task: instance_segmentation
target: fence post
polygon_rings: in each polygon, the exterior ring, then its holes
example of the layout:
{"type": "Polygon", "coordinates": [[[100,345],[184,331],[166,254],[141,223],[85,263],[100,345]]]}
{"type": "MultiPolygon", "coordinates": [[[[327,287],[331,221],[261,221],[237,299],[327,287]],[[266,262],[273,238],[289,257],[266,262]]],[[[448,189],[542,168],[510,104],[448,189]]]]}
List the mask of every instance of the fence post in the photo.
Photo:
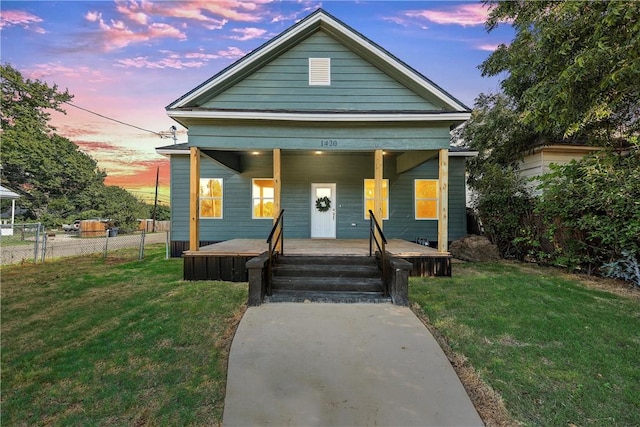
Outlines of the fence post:
{"type": "Polygon", "coordinates": [[[109,233],[109,229],[107,229],[105,233],[105,242],[104,257],[105,259],[108,255],[108,247],[109,233]]]}
{"type": "Polygon", "coordinates": [[[36,228],[36,235],[34,247],[34,264],[37,263],[38,259],[38,250],[40,235],[40,229],[41,227],[39,222],[36,228]]]}
{"type": "Polygon", "coordinates": [[[41,247],[42,249],[41,258],[41,262],[44,263],[45,261],[46,252],[47,242],[47,236],[43,229],[42,238],[42,243],[41,247]]]}
{"type": "Polygon", "coordinates": [[[144,248],[145,240],[146,228],[142,230],[140,243],[139,258],[141,261],[144,257],[144,248]]]}

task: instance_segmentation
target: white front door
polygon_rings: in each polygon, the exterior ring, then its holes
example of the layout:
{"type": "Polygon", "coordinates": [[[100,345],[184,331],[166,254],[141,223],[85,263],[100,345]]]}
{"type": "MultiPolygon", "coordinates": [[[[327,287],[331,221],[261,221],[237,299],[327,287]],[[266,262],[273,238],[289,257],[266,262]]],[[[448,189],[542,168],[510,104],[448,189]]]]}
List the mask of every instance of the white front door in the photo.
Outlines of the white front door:
{"type": "Polygon", "coordinates": [[[311,183],[311,238],[319,238],[336,239],[336,183],[311,183]]]}

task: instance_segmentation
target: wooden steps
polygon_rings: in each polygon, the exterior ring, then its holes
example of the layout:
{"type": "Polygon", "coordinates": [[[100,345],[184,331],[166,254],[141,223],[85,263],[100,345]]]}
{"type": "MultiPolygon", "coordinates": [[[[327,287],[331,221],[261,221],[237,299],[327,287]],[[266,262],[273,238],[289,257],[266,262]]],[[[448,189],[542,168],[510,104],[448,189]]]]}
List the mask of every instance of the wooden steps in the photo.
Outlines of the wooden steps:
{"type": "Polygon", "coordinates": [[[375,259],[370,257],[356,256],[280,256],[273,268],[272,283],[272,294],[266,298],[271,302],[302,302],[306,301],[317,302],[389,302],[389,298],[385,296],[381,272],[375,259]]]}

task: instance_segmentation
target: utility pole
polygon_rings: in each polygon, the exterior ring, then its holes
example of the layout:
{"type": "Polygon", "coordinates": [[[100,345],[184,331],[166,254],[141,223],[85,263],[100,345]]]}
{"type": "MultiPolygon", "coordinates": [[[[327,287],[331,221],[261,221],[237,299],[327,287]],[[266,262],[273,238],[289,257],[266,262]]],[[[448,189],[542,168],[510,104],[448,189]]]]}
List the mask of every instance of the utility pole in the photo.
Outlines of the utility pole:
{"type": "Polygon", "coordinates": [[[159,175],[159,167],[157,167],[156,181],[155,190],[155,197],[153,213],[152,232],[156,232],[156,215],[158,199],[158,195],[159,175]]]}

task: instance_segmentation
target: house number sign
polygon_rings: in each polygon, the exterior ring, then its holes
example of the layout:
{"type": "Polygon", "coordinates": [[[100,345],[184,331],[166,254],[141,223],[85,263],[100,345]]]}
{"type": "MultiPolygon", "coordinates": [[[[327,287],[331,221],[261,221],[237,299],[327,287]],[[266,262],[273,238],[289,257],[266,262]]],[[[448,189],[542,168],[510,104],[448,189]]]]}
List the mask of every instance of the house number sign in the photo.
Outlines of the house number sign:
{"type": "Polygon", "coordinates": [[[323,139],[321,140],[320,141],[320,146],[323,147],[327,148],[328,147],[336,147],[338,146],[338,142],[337,140],[329,139],[323,139]]]}

